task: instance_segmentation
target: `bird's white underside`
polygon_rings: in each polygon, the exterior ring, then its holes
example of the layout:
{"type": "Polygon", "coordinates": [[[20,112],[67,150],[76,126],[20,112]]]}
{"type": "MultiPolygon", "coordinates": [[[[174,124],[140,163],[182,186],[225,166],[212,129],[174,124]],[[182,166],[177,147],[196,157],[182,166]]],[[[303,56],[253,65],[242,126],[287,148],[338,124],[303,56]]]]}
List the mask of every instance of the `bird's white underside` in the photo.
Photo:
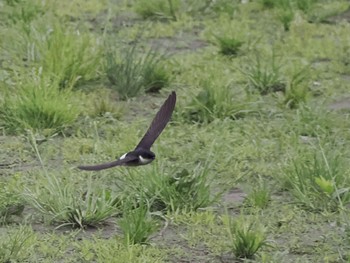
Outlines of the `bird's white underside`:
{"type": "Polygon", "coordinates": [[[140,155],[139,154],[139,159],[142,164],[147,164],[151,162],[153,160],[151,159],[144,158],[140,155]]]}
{"type": "MultiPolygon", "coordinates": [[[[141,164],[147,164],[153,161],[152,160],[152,159],[143,158],[140,154],[139,157],[139,159],[141,164]]],[[[127,153],[123,154],[119,159],[121,160],[125,158],[127,154],[127,153]]]]}

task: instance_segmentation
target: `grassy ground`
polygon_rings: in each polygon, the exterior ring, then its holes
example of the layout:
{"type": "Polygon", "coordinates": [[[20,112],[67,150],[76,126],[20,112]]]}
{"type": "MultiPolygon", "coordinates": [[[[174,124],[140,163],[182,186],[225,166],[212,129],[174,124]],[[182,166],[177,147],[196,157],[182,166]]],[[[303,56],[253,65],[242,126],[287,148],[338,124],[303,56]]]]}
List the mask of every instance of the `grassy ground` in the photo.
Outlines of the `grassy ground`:
{"type": "Polygon", "coordinates": [[[0,204],[0,262],[315,262],[350,262],[350,168],[349,164],[350,56],[350,15],[348,1],[306,0],[205,1],[155,0],[114,1],[110,0],[70,1],[9,0],[0,2],[0,204]],[[156,111],[173,89],[177,92],[178,100],[172,120],[153,147],[158,158],[150,165],[132,168],[121,167],[93,173],[79,171],[75,166],[113,160],[134,147],[147,128],[156,111]]]}

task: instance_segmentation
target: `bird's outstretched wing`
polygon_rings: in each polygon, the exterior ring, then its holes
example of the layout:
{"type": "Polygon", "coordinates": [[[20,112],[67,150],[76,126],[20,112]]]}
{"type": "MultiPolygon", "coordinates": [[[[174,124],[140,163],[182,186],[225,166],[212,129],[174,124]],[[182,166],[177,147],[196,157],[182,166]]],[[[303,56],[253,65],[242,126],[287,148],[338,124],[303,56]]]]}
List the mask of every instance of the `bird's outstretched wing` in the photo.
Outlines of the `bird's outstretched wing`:
{"type": "Polygon", "coordinates": [[[78,166],[78,168],[82,170],[93,171],[97,171],[109,168],[116,166],[120,166],[132,161],[135,161],[139,158],[136,156],[126,156],[125,158],[116,160],[112,162],[95,165],[87,166],[78,166]]]}
{"type": "Polygon", "coordinates": [[[165,101],[156,115],[153,120],[145,135],[143,137],[135,149],[141,148],[149,150],[153,144],[165,127],[169,121],[172,115],[176,102],[176,93],[173,91],[169,96],[166,101],[165,101]]]}

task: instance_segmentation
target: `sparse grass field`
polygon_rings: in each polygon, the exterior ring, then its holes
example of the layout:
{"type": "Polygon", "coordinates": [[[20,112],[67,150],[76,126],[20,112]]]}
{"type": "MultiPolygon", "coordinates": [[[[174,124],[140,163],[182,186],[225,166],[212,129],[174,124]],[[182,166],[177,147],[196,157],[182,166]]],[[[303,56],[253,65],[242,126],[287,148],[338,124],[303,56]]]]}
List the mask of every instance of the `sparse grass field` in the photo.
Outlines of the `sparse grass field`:
{"type": "Polygon", "coordinates": [[[29,0],[0,0],[0,262],[262,262],[350,262],[350,5],[348,0],[219,0],[215,1],[155,0],[150,1],[74,0],[51,1],[29,0]],[[158,108],[172,90],[177,92],[178,99],[173,118],[153,147],[158,158],[150,165],[132,168],[122,167],[89,173],[75,169],[77,165],[109,161],[132,149],[144,133],[158,108]]]}

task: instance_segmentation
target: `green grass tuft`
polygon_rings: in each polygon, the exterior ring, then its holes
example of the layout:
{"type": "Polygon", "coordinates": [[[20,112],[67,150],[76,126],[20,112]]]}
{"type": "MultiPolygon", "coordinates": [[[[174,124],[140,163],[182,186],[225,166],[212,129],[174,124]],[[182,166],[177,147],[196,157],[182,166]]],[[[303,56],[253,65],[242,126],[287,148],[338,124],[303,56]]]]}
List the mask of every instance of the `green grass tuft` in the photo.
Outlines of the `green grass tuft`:
{"type": "Polygon", "coordinates": [[[289,31],[292,21],[294,20],[295,14],[297,10],[295,1],[287,0],[278,0],[277,3],[276,15],[278,20],[281,22],[285,31],[289,31]]]}
{"type": "Polygon", "coordinates": [[[122,218],[118,222],[119,226],[123,232],[124,236],[124,241],[125,245],[141,244],[145,244],[153,233],[157,230],[158,226],[158,222],[152,218],[152,216],[149,210],[149,206],[147,202],[143,202],[141,196],[141,200],[138,204],[128,201],[126,201],[122,218]]]}
{"type": "Polygon", "coordinates": [[[291,192],[294,197],[296,202],[300,204],[307,209],[310,209],[314,211],[335,211],[342,208],[350,202],[350,188],[348,187],[349,181],[345,161],[340,155],[326,154],[322,148],[315,153],[310,155],[308,152],[300,153],[298,158],[294,159],[290,166],[286,169],[284,178],[285,182],[285,187],[291,192]]]}
{"type": "Polygon", "coordinates": [[[105,68],[108,79],[112,85],[112,88],[116,90],[122,99],[125,99],[137,96],[140,93],[144,91],[158,91],[168,84],[169,78],[167,72],[161,67],[161,63],[163,56],[152,50],[148,50],[142,56],[138,51],[138,43],[136,42],[130,46],[123,49],[120,53],[112,47],[107,47],[108,51],[106,53],[106,63],[105,68]]]}
{"type": "Polygon", "coordinates": [[[309,88],[307,84],[308,84],[308,80],[310,79],[309,72],[308,68],[305,67],[300,70],[293,72],[293,73],[288,82],[285,93],[284,94],[284,102],[283,102],[288,108],[292,108],[292,109],[296,108],[301,104],[305,104],[309,98],[310,96],[309,88]]]}
{"type": "Polygon", "coordinates": [[[61,87],[66,88],[71,88],[76,86],[80,83],[97,77],[96,72],[98,71],[102,54],[102,50],[92,35],[86,33],[74,32],[64,28],[62,26],[59,22],[55,22],[46,36],[38,36],[45,39],[35,39],[39,54],[43,58],[39,60],[39,64],[43,67],[43,71],[50,76],[58,81],[61,87]]]}
{"type": "Polygon", "coordinates": [[[163,88],[169,85],[170,81],[170,77],[168,73],[164,67],[159,66],[161,65],[156,65],[150,64],[150,66],[149,67],[145,69],[144,78],[143,80],[146,92],[158,92],[163,88]]]}
{"type": "Polygon", "coordinates": [[[17,215],[17,216],[21,215],[24,209],[24,201],[18,191],[17,186],[18,185],[12,185],[12,183],[5,183],[0,181],[0,223],[9,223],[12,215],[17,215]]]}
{"type": "Polygon", "coordinates": [[[34,246],[33,242],[35,241],[35,236],[31,228],[25,226],[21,226],[16,229],[10,229],[6,230],[6,234],[4,238],[3,235],[0,241],[0,262],[24,262],[28,257],[34,250],[34,246]]]}
{"type": "Polygon", "coordinates": [[[134,8],[135,12],[145,19],[151,19],[170,20],[168,19],[176,20],[176,14],[179,10],[180,5],[180,1],[178,0],[139,0],[135,2],[134,8]]]}
{"type": "Polygon", "coordinates": [[[119,198],[113,195],[109,190],[96,187],[96,182],[92,182],[91,177],[85,187],[84,189],[81,184],[78,188],[71,180],[64,180],[54,175],[47,175],[36,183],[35,188],[27,188],[24,196],[32,206],[45,216],[47,216],[51,222],[62,224],[59,226],[68,225],[83,228],[87,226],[94,226],[102,223],[111,217],[119,213],[120,211],[118,207],[119,203],[119,198]]]}
{"type": "Polygon", "coordinates": [[[9,89],[0,105],[0,120],[1,124],[8,132],[13,134],[22,133],[27,129],[37,132],[37,131],[42,132],[46,135],[51,135],[62,130],[68,125],[75,121],[78,115],[79,111],[70,91],[61,90],[53,83],[42,84],[37,87],[34,82],[18,88],[14,95],[9,89]]]}
{"type": "Polygon", "coordinates": [[[238,258],[244,258],[253,259],[258,250],[267,245],[265,230],[257,223],[251,220],[244,217],[243,216],[233,221],[233,218],[227,215],[222,218],[223,223],[228,231],[231,249],[234,255],[238,258]]]}
{"type": "Polygon", "coordinates": [[[237,56],[241,47],[243,44],[243,42],[237,39],[223,36],[224,37],[216,37],[218,44],[220,48],[220,53],[227,56],[237,56]]]}
{"type": "Polygon", "coordinates": [[[248,86],[250,90],[254,91],[254,90],[258,91],[261,95],[265,95],[269,93],[280,91],[285,91],[285,85],[282,80],[282,76],[281,69],[282,65],[278,60],[278,58],[274,51],[271,57],[264,57],[259,54],[256,55],[255,60],[250,62],[242,72],[246,77],[248,81],[248,86]]]}
{"type": "Polygon", "coordinates": [[[192,99],[182,112],[182,115],[188,120],[192,122],[209,123],[216,119],[239,119],[254,111],[254,105],[246,98],[239,100],[236,96],[233,84],[228,84],[226,85],[217,83],[217,81],[207,79],[201,82],[202,90],[195,96],[192,99]]]}
{"type": "Polygon", "coordinates": [[[6,69],[7,73],[13,78],[25,76],[37,72],[45,78],[58,83],[61,88],[66,89],[71,89],[86,81],[98,78],[97,74],[101,65],[102,53],[102,47],[93,35],[87,32],[80,32],[68,26],[63,26],[65,22],[47,15],[40,19],[45,19],[45,23],[39,19],[33,22],[27,30],[17,26],[7,33],[8,36],[1,45],[4,50],[4,55],[8,62],[6,69]]]}
{"type": "Polygon", "coordinates": [[[200,163],[192,171],[185,169],[178,171],[172,171],[170,175],[164,170],[159,170],[156,168],[141,176],[130,171],[128,176],[123,179],[123,189],[127,196],[126,198],[133,196],[141,202],[146,202],[151,205],[151,211],[193,211],[201,208],[206,207],[214,202],[216,198],[212,196],[209,183],[209,165],[200,163]],[[144,197],[141,199],[138,197],[140,196],[144,197]]]}
{"type": "Polygon", "coordinates": [[[259,182],[258,180],[258,185],[253,188],[248,194],[245,200],[245,204],[248,206],[251,206],[255,208],[263,209],[267,207],[271,200],[271,193],[266,183],[260,178],[259,182]]]}

